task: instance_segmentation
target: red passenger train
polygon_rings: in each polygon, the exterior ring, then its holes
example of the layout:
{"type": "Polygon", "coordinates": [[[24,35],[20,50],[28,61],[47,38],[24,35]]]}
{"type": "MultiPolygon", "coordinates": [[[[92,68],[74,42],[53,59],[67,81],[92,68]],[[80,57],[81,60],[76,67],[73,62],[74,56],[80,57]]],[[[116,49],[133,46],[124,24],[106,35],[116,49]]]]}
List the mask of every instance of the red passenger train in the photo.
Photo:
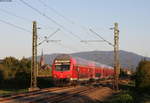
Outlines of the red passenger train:
{"type": "Polygon", "coordinates": [[[86,60],[78,57],[75,57],[70,55],[64,54],[60,54],[62,55],[57,56],[54,60],[52,67],[52,76],[56,84],[59,84],[63,82],[68,83],[75,83],[83,81],[98,80],[102,79],[103,78],[108,78],[113,76],[114,72],[113,68],[109,66],[102,64],[91,61],[86,60]]]}

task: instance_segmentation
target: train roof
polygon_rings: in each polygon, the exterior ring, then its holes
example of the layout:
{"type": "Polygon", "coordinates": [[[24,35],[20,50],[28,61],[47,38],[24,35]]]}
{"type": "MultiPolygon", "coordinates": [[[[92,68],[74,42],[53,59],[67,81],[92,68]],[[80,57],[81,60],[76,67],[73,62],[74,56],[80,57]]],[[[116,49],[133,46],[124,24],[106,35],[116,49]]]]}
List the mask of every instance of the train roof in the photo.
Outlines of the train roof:
{"type": "Polygon", "coordinates": [[[111,69],[112,69],[114,68],[105,64],[100,63],[93,61],[88,60],[75,56],[67,54],[62,54],[58,55],[55,59],[56,60],[70,60],[71,58],[76,60],[77,65],[91,66],[101,67],[106,68],[104,67],[111,69]]]}

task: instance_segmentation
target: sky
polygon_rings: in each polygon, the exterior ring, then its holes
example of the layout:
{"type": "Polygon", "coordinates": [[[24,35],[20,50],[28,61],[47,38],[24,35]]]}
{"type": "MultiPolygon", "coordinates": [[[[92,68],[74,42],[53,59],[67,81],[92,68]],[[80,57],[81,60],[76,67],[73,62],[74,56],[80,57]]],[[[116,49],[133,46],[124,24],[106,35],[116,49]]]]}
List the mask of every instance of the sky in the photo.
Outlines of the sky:
{"type": "Polygon", "coordinates": [[[107,40],[113,43],[113,30],[109,29],[113,27],[116,21],[119,25],[119,33],[120,50],[130,51],[141,55],[150,57],[150,48],[149,44],[150,38],[150,4],[150,0],[2,0],[0,2],[0,58],[3,58],[7,56],[12,56],[18,58],[27,57],[31,57],[32,43],[32,21],[37,21],[37,26],[41,29],[38,29],[38,43],[45,39],[45,36],[49,36],[58,29],[60,30],[48,40],[61,40],[58,42],[45,42],[38,46],[38,55],[40,55],[43,49],[44,54],[59,53],[71,53],[85,51],[93,51],[97,50],[100,51],[104,51],[113,50],[113,47],[104,42],[91,42],[85,43],[80,40],[99,40],[101,39],[88,30],[91,29],[107,40]],[[7,3],[6,1],[11,1],[7,3]]]}

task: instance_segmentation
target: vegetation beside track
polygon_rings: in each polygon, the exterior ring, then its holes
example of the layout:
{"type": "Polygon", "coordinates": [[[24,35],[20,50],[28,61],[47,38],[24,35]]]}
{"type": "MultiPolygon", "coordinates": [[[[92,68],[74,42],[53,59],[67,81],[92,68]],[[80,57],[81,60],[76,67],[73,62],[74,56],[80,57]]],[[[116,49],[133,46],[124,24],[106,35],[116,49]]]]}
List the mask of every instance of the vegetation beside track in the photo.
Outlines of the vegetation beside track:
{"type": "Polygon", "coordinates": [[[4,90],[0,90],[0,96],[9,95],[18,93],[27,92],[29,90],[27,89],[2,89],[4,90]]]}
{"type": "Polygon", "coordinates": [[[121,90],[118,92],[114,92],[114,94],[109,98],[105,101],[102,103],[150,103],[150,94],[148,93],[142,92],[144,93],[140,93],[134,89],[130,90],[129,89],[127,90],[121,89],[123,90],[121,90]]]}
{"type": "Polygon", "coordinates": [[[130,82],[127,84],[122,84],[118,87],[120,87],[120,91],[119,92],[115,92],[113,96],[106,100],[104,103],[150,103],[150,61],[142,60],[139,64],[137,68],[137,70],[134,76],[131,77],[135,78],[130,82]]]}
{"type": "MultiPolygon", "coordinates": [[[[27,91],[27,90],[30,86],[30,77],[31,71],[30,73],[31,69],[31,60],[24,58],[23,58],[19,60],[13,57],[7,57],[1,62],[0,63],[0,95],[5,94],[9,94],[19,92],[27,91]]],[[[51,83],[51,77],[50,79],[51,71],[49,70],[39,70],[39,75],[44,75],[48,76],[46,78],[44,77],[39,77],[38,80],[38,86],[41,88],[46,88],[52,86],[51,83]]]]}

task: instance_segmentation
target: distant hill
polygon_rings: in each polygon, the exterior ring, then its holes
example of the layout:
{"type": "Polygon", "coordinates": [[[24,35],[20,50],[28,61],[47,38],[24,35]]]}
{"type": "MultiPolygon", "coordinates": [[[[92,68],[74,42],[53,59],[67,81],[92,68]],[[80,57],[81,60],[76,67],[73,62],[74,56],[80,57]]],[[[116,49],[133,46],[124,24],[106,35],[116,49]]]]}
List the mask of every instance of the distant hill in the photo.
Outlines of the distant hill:
{"type": "MultiPolygon", "coordinates": [[[[84,52],[72,53],[71,55],[80,57],[85,59],[94,61],[102,63],[108,65],[113,66],[113,60],[114,56],[113,55],[113,51],[86,51],[88,52],[84,52]]],[[[135,70],[135,69],[137,66],[140,60],[142,60],[144,57],[135,53],[124,51],[121,50],[120,53],[120,60],[121,66],[127,68],[131,68],[135,70]]],[[[52,64],[53,61],[56,56],[60,54],[55,53],[57,54],[50,54],[50,55],[48,54],[44,55],[45,61],[48,64],[52,64]]],[[[146,59],[150,60],[150,58],[147,57],[146,59]]],[[[41,56],[38,56],[38,61],[40,57],[41,56]]]]}

